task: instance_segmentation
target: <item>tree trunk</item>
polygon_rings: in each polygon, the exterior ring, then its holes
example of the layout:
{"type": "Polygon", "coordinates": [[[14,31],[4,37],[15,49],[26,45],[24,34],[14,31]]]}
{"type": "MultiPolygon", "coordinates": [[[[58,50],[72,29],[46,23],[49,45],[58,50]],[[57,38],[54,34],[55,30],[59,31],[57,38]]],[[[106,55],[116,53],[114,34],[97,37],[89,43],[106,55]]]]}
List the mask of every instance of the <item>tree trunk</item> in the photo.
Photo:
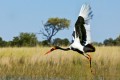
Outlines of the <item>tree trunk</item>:
{"type": "Polygon", "coordinates": [[[48,39],[48,43],[51,44],[51,41],[52,37],[51,35],[48,39]]]}

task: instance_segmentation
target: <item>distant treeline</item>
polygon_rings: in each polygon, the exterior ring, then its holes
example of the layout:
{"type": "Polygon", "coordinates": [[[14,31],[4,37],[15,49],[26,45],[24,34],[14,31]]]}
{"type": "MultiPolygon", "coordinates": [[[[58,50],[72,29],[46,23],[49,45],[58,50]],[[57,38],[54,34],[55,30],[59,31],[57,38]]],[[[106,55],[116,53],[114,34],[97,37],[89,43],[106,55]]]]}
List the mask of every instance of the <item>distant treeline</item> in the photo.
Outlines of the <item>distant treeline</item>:
{"type": "Polygon", "coordinates": [[[118,37],[114,39],[110,38],[104,40],[103,43],[93,42],[93,44],[99,46],[104,46],[102,45],[107,46],[120,46],[120,34],[118,37]]]}
{"type": "Polygon", "coordinates": [[[1,38],[3,37],[0,37],[0,47],[33,47],[38,45],[41,46],[48,46],[53,45],[66,46],[70,44],[69,40],[67,38],[63,39],[57,38],[52,40],[52,41],[50,44],[48,40],[38,41],[38,40],[35,34],[33,33],[21,33],[17,36],[13,37],[13,40],[11,41],[6,41],[1,38]]]}
{"type": "MultiPolygon", "coordinates": [[[[70,45],[71,41],[70,42],[67,38],[63,39],[57,38],[52,40],[52,41],[50,44],[48,40],[38,41],[38,40],[35,34],[33,33],[21,33],[17,36],[13,37],[13,40],[11,41],[5,41],[1,38],[3,37],[0,37],[0,47],[33,47],[38,45],[41,46],[49,46],[53,45],[66,46],[70,45]]],[[[108,38],[110,39],[105,39],[102,44],[102,41],[101,43],[97,42],[93,42],[94,45],[99,46],[104,46],[102,45],[107,46],[120,46],[120,37],[119,35],[116,39],[108,38]]]]}
{"type": "Polygon", "coordinates": [[[1,36],[0,39],[0,47],[10,47],[8,46],[12,47],[16,47],[29,46],[36,46],[38,41],[36,35],[33,33],[20,33],[19,36],[17,36],[13,37],[13,40],[11,41],[6,41],[2,40],[1,36]]]}

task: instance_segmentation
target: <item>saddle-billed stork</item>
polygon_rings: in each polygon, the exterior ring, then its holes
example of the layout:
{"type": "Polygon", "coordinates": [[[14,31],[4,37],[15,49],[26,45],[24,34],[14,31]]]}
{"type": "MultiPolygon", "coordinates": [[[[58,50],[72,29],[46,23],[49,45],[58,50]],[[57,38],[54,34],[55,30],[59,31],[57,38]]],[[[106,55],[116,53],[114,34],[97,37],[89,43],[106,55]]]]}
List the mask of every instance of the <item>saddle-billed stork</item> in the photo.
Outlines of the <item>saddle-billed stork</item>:
{"type": "MultiPolygon", "coordinates": [[[[66,51],[71,50],[75,51],[83,55],[89,60],[90,64],[90,69],[91,67],[91,56],[88,54],[86,53],[91,52],[95,52],[95,47],[93,47],[93,45],[91,43],[90,28],[90,20],[91,20],[93,16],[91,8],[89,4],[83,4],[80,10],[80,12],[77,20],[75,24],[74,30],[72,35],[73,37],[73,39],[71,45],[67,48],[62,48],[58,46],[55,46],[46,53],[47,54],[53,51],[58,49],[66,51]]],[[[92,70],[91,71],[92,73],[92,70]]]]}

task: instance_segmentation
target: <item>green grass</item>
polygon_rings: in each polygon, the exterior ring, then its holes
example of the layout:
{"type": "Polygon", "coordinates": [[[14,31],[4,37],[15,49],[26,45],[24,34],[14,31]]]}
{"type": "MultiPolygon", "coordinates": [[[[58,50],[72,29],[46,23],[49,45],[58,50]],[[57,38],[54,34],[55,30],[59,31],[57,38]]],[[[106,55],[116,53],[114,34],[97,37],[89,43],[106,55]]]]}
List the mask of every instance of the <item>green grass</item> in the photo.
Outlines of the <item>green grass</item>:
{"type": "Polygon", "coordinates": [[[92,69],[94,74],[91,73],[89,66],[89,61],[83,56],[75,52],[71,51],[67,51],[67,52],[59,50],[54,51],[50,54],[46,55],[43,54],[51,48],[49,47],[37,47],[29,48],[25,47],[21,48],[14,48],[8,47],[10,48],[0,48],[0,79],[5,80],[17,80],[15,79],[24,80],[120,80],[120,47],[96,47],[96,51],[97,52],[89,54],[92,56],[92,69]]]}

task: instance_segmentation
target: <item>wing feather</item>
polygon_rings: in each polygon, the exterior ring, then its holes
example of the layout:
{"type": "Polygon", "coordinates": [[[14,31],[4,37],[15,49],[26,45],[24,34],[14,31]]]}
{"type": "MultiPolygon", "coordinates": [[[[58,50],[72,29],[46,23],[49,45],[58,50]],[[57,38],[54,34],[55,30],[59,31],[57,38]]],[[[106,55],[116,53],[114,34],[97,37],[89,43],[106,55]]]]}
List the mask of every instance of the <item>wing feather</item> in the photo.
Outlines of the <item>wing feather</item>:
{"type": "Polygon", "coordinates": [[[75,30],[76,38],[79,38],[81,44],[84,45],[86,41],[86,30],[84,26],[85,22],[83,17],[79,16],[75,24],[75,30]]]}
{"type": "Polygon", "coordinates": [[[89,4],[83,4],[80,10],[79,16],[75,24],[74,30],[72,36],[73,34],[73,39],[78,38],[79,38],[81,44],[84,45],[86,44],[87,39],[91,37],[89,35],[89,37],[86,35],[90,32],[86,32],[89,30],[86,30],[86,26],[83,25],[90,25],[90,18],[91,20],[93,16],[91,8],[89,4]]]}

